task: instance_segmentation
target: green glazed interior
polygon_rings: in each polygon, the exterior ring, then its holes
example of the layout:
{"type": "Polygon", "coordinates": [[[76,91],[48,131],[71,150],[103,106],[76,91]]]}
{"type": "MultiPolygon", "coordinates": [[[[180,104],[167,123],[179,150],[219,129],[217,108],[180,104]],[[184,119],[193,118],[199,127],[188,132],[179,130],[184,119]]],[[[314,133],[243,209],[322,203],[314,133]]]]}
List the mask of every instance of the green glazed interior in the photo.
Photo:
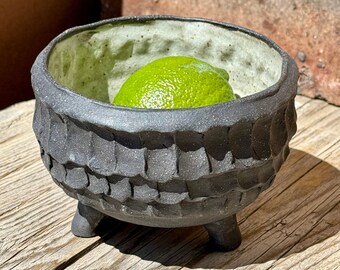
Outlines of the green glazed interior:
{"type": "Polygon", "coordinates": [[[58,42],[50,53],[48,63],[48,70],[53,78],[60,84],[86,97],[104,102],[110,103],[125,81],[133,72],[152,61],[165,56],[192,56],[207,62],[216,67],[225,69],[230,75],[229,81],[235,93],[242,97],[259,92],[276,83],[280,77],[282,65],[282,58],[278,52],[259,39],[240,31],[224,29],[220,26],[204,22],[195,21],[151,20],[144,22],[121,22],[117,24],[107,24],[91,29],[80,32],[58,42]]]}

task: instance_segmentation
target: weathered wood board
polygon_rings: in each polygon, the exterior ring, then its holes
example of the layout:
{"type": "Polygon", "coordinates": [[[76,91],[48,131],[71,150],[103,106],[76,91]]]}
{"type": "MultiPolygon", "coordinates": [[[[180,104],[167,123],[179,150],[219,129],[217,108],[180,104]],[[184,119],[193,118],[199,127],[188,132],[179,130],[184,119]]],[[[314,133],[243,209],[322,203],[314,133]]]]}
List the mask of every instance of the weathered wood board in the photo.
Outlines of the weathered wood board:
{"type": "Polygon", "coordinates": [[[208,237],[206,231],[200,227],[173,229],[164,229],[143,227],[109,219],[99,229],[100,236],[88,239],[74,237],[70,230],[71,220],[76,207],[76,201],[68,197],[53,182],[41,162],[37,143],[31,127],[33,114],[34,101],[23,102],[0,112],[0,269],[197,269],[340,269],[340,108],[321,101],[298,96],[296,100],[296,106],[298,114],[298,131],[291,143],[291,154],[279,173],[271,188],[266,191],[252,204],[238,214],[238,219],[243,238],[241,246],[231,253],[211,252],[205,246],[208,237]]]}

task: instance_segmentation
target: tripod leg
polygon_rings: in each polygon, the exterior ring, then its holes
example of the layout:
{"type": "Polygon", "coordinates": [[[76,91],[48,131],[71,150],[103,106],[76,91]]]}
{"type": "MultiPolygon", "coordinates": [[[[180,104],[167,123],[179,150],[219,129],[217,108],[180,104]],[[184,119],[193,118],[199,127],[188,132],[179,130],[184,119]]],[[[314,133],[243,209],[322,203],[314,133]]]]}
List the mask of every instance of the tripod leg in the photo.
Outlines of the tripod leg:
{"type": "Polygon", "coordinates": [[[212,248],[221,251],[231,251],[237,248],[241,243],[241,236],[239,228],[237,222],[236,218],[236,214],[226,218],[222,220],[204,225],[207,230],[209,234],[210,242],[212,248]]]}
{"type": "Polygon", "coordinates": [[[78,202],[78,204],[76,212],[73,219],[72,224],[71,230],[74,235],[77,236],[86,238],[95,236],[95,229],[104,216],[102,213],[88,206],[82,204],[82,203],[78,202]]]}

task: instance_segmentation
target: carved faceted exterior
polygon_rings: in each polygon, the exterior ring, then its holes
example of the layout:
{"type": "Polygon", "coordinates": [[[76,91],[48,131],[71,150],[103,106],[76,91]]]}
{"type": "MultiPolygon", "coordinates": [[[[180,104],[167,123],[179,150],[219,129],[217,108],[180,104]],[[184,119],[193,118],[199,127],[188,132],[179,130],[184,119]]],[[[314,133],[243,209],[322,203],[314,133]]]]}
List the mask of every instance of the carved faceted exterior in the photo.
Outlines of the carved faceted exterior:
{"type": "Polygon", "coordinates": [[[294,105],[296,90],[297,72],[295,64],[285,53],[281,52],[287,67],[279,83],[260,95],[238,100],[234,103],[227,103],[202,108],[173,111],[151,112],[123,109],[93,101],[64,89],[50,80],[42,66],[51,47],[47,47],[37,60],[32,70],[32,80],[36,98],[36,105],[33,128],[41,148],[41,156],[54,181],[68,194],[84,204],[114,218],[138,224],[162,227],[176,227],[206,224],[217,221],[234,214],[255,200],[261,192],[270,186],[289,152],[288,143],[296,131],[296,115],[294,105]],[[135,120],[124,128],[123,122],[135,120]],[[108,114],[112,119],[105,120],[108,114]]]}
{"type": "Polygon", "coordinates": [[[260,192],[269,187],[281,165],[289,153],[288,142],[296,130],[293,98],[270,115],[258,119],[254,122],[239,122],[230,127],[214,127],[203,133],[185,131],[172,134],[155,132],[132,134],[110,130],[93,125],[85,124],[64,115],[60,115],[37,99],[34,121],[34,129],[41,147],[42,160],[56,183],[64,189],[67,194],[113,217],[145,225],[155,225],[166,227],[204,224],[235,213],[256,199],[260,192]]]}

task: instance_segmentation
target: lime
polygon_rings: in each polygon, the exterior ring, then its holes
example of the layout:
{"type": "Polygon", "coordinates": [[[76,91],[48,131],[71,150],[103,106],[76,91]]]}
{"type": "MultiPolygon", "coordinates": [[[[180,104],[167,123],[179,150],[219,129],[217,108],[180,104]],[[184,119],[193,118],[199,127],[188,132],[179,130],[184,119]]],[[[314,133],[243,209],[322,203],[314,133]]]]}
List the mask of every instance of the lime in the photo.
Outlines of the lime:
{"type": "Polygon", "coordinates": [[[229,76],[225,70],[214,67],[207,63],[192,57],[184,56],[171,56],[158,59],[144,66],[131,75],[125,82],[115,97],[112,103],[117,105],[141,108],[163,109],[178,108],[190,108],[210,105],[235,99],[235,96],[231,87],[228,82],[229,76]]]}

